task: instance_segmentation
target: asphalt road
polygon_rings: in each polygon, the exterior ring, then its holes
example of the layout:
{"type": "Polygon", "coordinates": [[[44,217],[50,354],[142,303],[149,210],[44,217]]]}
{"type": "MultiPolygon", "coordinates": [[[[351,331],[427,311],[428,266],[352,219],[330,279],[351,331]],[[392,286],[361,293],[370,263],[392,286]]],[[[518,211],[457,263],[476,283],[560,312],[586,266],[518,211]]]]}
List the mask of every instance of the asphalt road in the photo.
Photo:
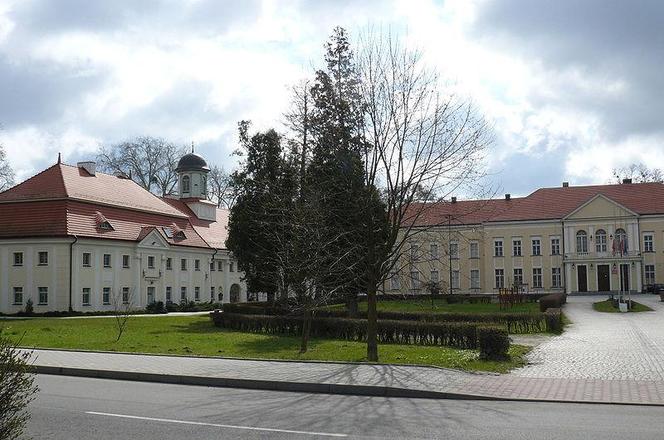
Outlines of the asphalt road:
{"type": "Polygon", "coordinates": [[[664,408],[657,407],[511,402],[466,401],[365,397],[232,389],[40,375],[37,380],[40,390],[37,398],[31,405],[32,418],[28,426],[28,434],[35,439],[160,439],[323,439],[346,438],[409,439],[430,438],[453,439],[584,439],[662,439],[664,435],[664,408]]]}

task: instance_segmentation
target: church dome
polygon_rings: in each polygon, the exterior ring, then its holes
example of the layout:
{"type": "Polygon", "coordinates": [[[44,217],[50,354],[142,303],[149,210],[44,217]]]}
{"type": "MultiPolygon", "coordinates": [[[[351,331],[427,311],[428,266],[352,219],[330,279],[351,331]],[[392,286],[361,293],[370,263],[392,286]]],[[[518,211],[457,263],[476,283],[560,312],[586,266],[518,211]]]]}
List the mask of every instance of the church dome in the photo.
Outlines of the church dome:
{"type": "Polygon", "coordinates": [[[203,157],[195,153],[188,153],[182,157],[179,161],[176,169],[175,170],[176,172],[187,171],[209,171],[210,169],[207,164],[207,163],[203,157]]]}

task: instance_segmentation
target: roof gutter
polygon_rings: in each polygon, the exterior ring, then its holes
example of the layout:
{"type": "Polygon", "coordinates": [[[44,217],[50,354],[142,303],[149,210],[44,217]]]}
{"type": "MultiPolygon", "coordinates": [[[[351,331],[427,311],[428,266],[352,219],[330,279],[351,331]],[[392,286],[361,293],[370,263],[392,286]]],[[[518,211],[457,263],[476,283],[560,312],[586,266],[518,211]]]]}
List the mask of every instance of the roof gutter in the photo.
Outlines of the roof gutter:
{"type": "Polygon", "coordinates": [[[72,303],[73,293],[73,248],[74,244],[78,241],[78,236],[74,234],[74,240],[70,244],[70,248],[69,263],[70,267],[69,280],[69,312],[73,311],[72,303]]]}

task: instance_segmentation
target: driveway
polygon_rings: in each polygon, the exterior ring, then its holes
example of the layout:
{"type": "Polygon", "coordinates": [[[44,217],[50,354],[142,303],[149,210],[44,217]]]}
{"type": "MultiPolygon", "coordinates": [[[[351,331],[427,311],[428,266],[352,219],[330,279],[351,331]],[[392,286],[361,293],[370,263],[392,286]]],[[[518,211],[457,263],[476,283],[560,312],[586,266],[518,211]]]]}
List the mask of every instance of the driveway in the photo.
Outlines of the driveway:
{"type": "Polygon", "coordinates": [[[510,375],[522,377],[545,378],[595,379],[664,381],[664,303],[659,303],[659,295],[632,295],[633,299],[652,308],[654,312],[626,313],[605,313],[597,312],[592,309],[592,303],[606,298],[602,296],[581,296],[569,297],[563,311],[572,322],[562,335],[551,338],[537,346],[528,356],[530,365],[513,371],[510,375]]]}

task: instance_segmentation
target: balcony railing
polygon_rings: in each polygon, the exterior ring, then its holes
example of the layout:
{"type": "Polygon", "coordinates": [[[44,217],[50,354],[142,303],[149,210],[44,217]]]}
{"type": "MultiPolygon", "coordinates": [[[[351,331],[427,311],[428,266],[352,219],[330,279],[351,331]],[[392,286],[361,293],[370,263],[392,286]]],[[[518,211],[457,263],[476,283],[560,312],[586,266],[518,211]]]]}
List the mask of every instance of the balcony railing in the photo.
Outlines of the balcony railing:
{"type": "Polygon", "coordinates": [[[625,252],[612,252],[610,249],[609,251],[601,252],[594,251],[586,252],[571,252],[565,253],[565,259],[571,259],[569,260],[580,259],[605,259],[628,258],[634,258],[642,256],[640,251],[629,250],[625,252]]]}

